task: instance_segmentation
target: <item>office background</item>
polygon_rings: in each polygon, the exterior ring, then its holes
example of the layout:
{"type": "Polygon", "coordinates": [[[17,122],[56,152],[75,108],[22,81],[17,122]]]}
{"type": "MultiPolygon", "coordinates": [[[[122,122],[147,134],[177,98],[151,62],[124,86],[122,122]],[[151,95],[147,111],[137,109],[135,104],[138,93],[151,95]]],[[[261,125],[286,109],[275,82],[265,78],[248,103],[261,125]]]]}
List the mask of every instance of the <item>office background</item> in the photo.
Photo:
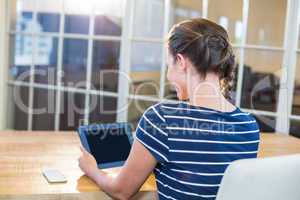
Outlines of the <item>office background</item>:
{"type": "Polygon", "coordinates": [[[298,0],[100,0],[0,0],[0,40],[5,47],[0,54],[1,69],[0,94],[2,129],[31,130],[75,130],[79,124],[127,121],[135,125],[145,108],[161,100],[177,101],[175,91],[167,82],[164,43],[164,37],[172,25],[185,19],[196,17],[203,17],[215,21],[228,30],[237,58],[237,77],[232,101],[246,111],[255,114],[263,131],[290,134],[300,137],[300,43],[299,39],[300,11],[300,4],[298,0]],[[41,113],[32,112],[32,109],[41,109],[41,113]],[[25,105],[16,102],[16,98],[25,105]]]}

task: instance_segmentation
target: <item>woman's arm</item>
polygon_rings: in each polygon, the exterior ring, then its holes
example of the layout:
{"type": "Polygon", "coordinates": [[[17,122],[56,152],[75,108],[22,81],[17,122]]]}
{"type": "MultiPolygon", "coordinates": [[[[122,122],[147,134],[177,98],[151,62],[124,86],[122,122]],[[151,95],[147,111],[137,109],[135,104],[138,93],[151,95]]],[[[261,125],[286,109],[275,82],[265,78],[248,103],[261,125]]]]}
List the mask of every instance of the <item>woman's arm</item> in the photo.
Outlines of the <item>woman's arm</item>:
{"type": "Polygon", "coordinates": [[[118,176],[114,177],[109,176],[104,172],[98,169],[96,161],[93,156],[86,151],[81,147],[82,155],[79,159],[79,166],[85,174],[96,182],[102,190],[110,196],[115,199],[126,200],[131,198],[139,189],[153,170],[157,163],[156,159],[152,155],[141,143],[136,140],[134,142],[128,158],[126,162],[122,168],[118,176]]]}

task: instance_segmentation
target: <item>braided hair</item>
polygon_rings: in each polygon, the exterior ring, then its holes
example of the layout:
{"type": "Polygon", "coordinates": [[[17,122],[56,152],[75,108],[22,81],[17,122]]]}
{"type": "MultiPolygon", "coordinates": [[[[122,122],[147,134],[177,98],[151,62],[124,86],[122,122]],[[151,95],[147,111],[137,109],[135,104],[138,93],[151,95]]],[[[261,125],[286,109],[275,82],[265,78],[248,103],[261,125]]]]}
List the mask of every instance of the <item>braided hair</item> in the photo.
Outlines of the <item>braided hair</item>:
{"type": "Polygon", "coordinates": [[[175,59],[177,54],[181,54],[187,57],[195,67],[199,73],[201,78],[205,78],[207,74],[212,72],[218,75],[222,92],[222,93],[226,98],[230,99],[230,92],[233,86],[236,63],[235,65],[235,56],[226,31],[224,28],[217,24],[208,20],[200,18],[195,19],[187,20],[173,26],[169,33],[167,40],[167,44],[170,53],[175,59]]]}

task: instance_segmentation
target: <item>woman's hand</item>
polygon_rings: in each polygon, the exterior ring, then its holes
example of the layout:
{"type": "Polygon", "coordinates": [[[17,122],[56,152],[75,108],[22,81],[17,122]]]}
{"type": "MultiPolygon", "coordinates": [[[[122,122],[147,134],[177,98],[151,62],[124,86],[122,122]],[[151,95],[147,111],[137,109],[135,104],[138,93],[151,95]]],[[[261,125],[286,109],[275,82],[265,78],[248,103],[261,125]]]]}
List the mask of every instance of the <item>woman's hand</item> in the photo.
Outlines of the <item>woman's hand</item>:
{"type": "Polygon", "coordinates": [[[92,177],[98,172],[98,170],[97,163],[94,157],[81,146],[80,145],[80,149],[82,153],[82,154],[78,160],[79,162],[79,166],[80,168],[87,176],[92,177]]]}
{"type": "Polygon", "coordinates": [[[133,144],[130,154],[126,162],[116,177],[113,177],[98,169],[96,161],[93,156],[81,147],[82,154],[79,160],[79,166],[84,173],[97,183],[98,186],[105,192],[114,199],[130,199],[139,189],[156,166],[157,162],[150,152],[139,142],[135,141],[133,144]]]}

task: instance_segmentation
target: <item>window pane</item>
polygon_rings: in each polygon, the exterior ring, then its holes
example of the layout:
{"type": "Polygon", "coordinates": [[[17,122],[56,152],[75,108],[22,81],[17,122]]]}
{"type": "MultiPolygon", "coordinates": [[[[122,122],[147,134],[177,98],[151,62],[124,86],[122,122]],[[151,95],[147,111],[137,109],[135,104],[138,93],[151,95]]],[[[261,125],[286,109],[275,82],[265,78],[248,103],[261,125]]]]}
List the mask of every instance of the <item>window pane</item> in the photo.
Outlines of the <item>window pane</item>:
{"type": "Polygon", "coordinates": [[[117,98],[113,97],[102,96],[94,95],[90,95],[90,105],[89,123],[111,123],[116,122],[117,108],[117,98]]]}
{"type": "Polygon", "coordinates": [[[175,24],[181,21],[186,20],[192,18],[202,17],[202,0],[188,0],[190,1],[182,0],[172,0],[171,3],[171,14],[170,12],[171,17],[170,18],[171,24],[175,24]]]}
{"type": "Polygon", "coordinates": [[[30,67],[32,64],[32,55],[33,43],[32,38],[31,36],[19,35],[14,35],[16,36],[11,36],[10,41],[11,52],[10,57],[10,67],[9,71],[10,79],[28,82],[30,79],[30,67]]]}
{"type": "Polygon", "coordinates": [[[58,32],[60,19],[59,16],[62,7],[61,0],[41,0],[43,1],[37,0],[17,0],[15,5],[13,0],[11,3],[12,7],[11,14],[12,19],[11,24],[11,29],[13,30],[31,32],[42,32],[40,31],[49,32],[58,32]],[[37,14],[37,21],[33,22],[33,12],[36,7],[37,14]],[[16,15],[16,20],[15,18],[16,15]]]}
{"type": "Polygon", "coordinates": [[[8,89],[8,111],[7,109],[8,117],[7,115],[8,121],[8,127],[12,129],[19,130],[27,130],[28,126],[28,120],[29,106],[28,102],[29,98],[29,89],[28,87],[18,86],[10,86],[8,89]]]}
{"type": "Polygon", "coordinates": [[[89,32],[89,16],[79,15],[66,15],[65,18],[65,33],[71,33],[84,34],[88,34],[89,32]]]}
{"type": "Polygon", "coordinates": [[[103,90],[117,92],[118,90],[118,80],[120,49],[120,42],[108,41],[94,41],[93,48],[93,61],[91,79],[92,88],[98,90],[103,90]]]}
{"type": "MultiPolygon", "coordinates": [[[[298,36],[298,49],[300,52],[300,24],[299,22],[298,26],[299,30],[298,28],[299,31],[298,36]]],[[[298,17],[300,17],[300,13],[298,13],[298,17]]],[[[299,5],[299,10],[300,8],[300,3],[299,5]]]]}
{"type": "Polygon", "coordinates": [[[276,124],[276,119],[277,118],[268,116],[260,115],[254,115],[255,118],[259,125],[259,128],[261,132],[267,132],[271,133],[275,132],[276,124]]]}
{"type": "Polygon", "coordinates": [[[57,66],[58,44],[58,38],[42,36],[43,37],[40,37],[36,38],[37,46],[36,50],[36,54],[34,58],[35,70],[35,82],[40,83],[48,84],[52,84],[52,85],[56,84],[56,72],[57,66]]]}
{"type": "Polygon", "coordinates": [[[60,20],[60,14],[56,13],[37,13],[37,15],[38,27],[39,27],[37,31],[46,32],[59,32],[60,20]]]}
{"type": "Polygon", "coordinates": [[[114,21],[110,19],[106,16],[101,15],[97,15],[95,18],[95,25],[94,34],[97,35],[106,35],[117,36],[121,36],[122,26],[121,28],[121,23],[120,19],[116,19],[116,21],[114,21]]]}
{"type": "MultiPolygon", "coordinates": [[[[298,51],[300,51],[300,32],[298,35],[299,40],[298,38],[298,51]]],[[[300,23],[299,25],[299,31],[300,29],[300,23]]]]}
{"type": "Polygon", "coordinates": [[[159,94],[160,72],[161,68],[162,56],[162,45],[163,44],[159,43],[134,42],[132,45],[131,69],[130,77],[131,79],[131,93],[142,95],[158,96],[159,94]]]}
{"type": "Polygon", "coordinates": [[[96,0],[94,9],[95,13],[95,19],[94,34],[99,35],[106,35],[121,36],[122,27],[122,23],[123,13],[125,2],[124,0],[111,0],[109,1],[97,1],[96,0]]]}
{"type": "Polygon", "coordinates": [[[231,42],[236,44],[240,44],[242,39],[243,29],[242,22],[243,0],[212,0],[208,1],[208,18],[219,24],[225,28],[228,31],[230,40],[231,42]]]}
{"type": "Polygon", "coordinates": [[[292,113],[295,115],[300,115],[300,54],[298,54],[297,68],[296,71],[297,69],[295,76],[297,77],[295,77],[294,94],[293,102],[292,113]]]}
{"type": "Polygon", "coordinates": [[[112,0],[108,1],[96,1],[94,5],[93,4],[93,9],[95,14],[103,14],[112,16],[120,18],[123,17],[124,13],[124,9],[126,1],[127,0],[112,0]]]}
{"type": "Polygon", "coordinates": [[[57,14],[61,12],[62,10],[62,1],[64,0],[36,0],[36,5],[38,13],[39,12],[51,13],[55,13],[57,14]]]}
{"type": "Polygon", "coordinates": [[[246,49],[245,52],[245,59],[243,79],[242,93],[241,102],[241,106],[245,108],[270,111],[276,111],[277,107],[277,102],[279,89],[281,68],[282,60],[282,52],[260,50],[246,49]]]}
{"type": "Polygon", "coordinates": [[[247,37],[247,43],[250,44],[260,45],[277,46],[283,46],[284,34],[285,24],[285,20],[287,4],[287,0],[250,0],[249,11],[248,23],[247,32],[248,30],[247,37]]]}
{"type": "Polygon", "coordinates": [[[298,120],[291,120],[290,123],[290,134],[296,137],[300,138],[300,121],[298,120]]]}
{"type": "Polygon", "coordinates": [[[131,123],[134,129],[133,130],[135,129],[140,119],[140,118],[146,109],[152,105],[156,104],[157,102],[148,101],[133,99],[129,99],[128,116],[128,122],[131,123]]]}
{"type": "Polygon", "coordinates": [[[11,29],[14,30],[19,31],[32,32],[33,16],[34,4],[34,0],[17,0],[15,6],[12,2],[11,15],[12,19],[11,24],[11,29]],[[16,19],[13,17],[16,16],[16,19]]]}
{"type": "Polygon", "coordinates": [[[89,15],[91,13],[94,6],[93,2],[98,2],[98,0],[92,1],[73,0],[72,0],[64,0],[64,9],[66,13],[71,14],[82,14],[89,15]]]}
{"type": "Polygon", "coordinates": [[[85,104],[85,94],[66,92],[62,92],[61,94],[60,121],[60,130],[73,130],[71,131],[77,130],[78,127],[83,124],[84,120],[85,104]]]}
{"type": "Polygon", "coordinates": [[[56,99],[55,93],[57,93],[53,90],[49,90],[43,89],[34,88],[33,107],[33,114],[32,118],[33,122],[32,127],[33,130],[54,130],[55,114],[55,97],[56,99]]]}
{"type": "Polygon", "coordinates": [[[163,37],[164,13],[164,1],[162,0],[139,0],[134,2],[137,4],[135,5],[134,20],[134,33],[133,33],[135,37],[146,37],[157,38],[161,38],[163,37]]]}
{"type": "Polygon", "coordinates": [[[63,70],[64,72],[62,80],[65,86],[85,87],[86,85],[85,80],[86,82],[86,76],[87,54],[87,44],[88,44],[87,40],[75,39],[65,39],[64,41],[63,56],[63,70]]]}

